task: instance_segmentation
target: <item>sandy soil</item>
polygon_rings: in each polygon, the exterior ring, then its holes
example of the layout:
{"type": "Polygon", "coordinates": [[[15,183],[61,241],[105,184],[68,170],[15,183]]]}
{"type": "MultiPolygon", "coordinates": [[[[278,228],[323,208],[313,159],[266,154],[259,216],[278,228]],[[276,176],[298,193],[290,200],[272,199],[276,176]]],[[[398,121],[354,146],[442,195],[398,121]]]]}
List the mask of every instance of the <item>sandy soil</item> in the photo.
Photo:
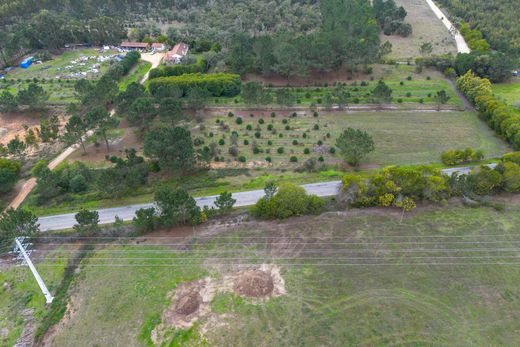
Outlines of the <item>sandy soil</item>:
{"type": "Polygon", "coordinates": [[[24,125],[32,128],[39,125],[40,119],[41,114],[37,112],[25,113],[0,113],[0,143],[6,144],[17,136],[23,139],[25,132],[24,125]]]}

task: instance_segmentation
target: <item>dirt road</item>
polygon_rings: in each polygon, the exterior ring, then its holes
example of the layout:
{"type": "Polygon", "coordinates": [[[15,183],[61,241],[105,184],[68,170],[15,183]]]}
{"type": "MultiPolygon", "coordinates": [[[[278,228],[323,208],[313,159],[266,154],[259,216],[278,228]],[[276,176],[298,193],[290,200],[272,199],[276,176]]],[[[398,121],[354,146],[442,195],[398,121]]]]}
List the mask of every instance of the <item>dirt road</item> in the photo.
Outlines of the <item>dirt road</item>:
{"type": "MultiPolygon", "coordinates": [[[[21,189],[15,198],[10,203],[7,208],[13,208],[15,209],[19,207],[35,187],[36,185],[36,178],[29,178],[23,185],[21,189]]],[[[74,152],[80,147],[76,144],[68,147],[53,160],[49,163],[48,168],[52,170],[65,160],[74,152]]],[[[147,61],[151,63],[151,68],[156,68],[160,63],[165,53],[157,53],[153,54],[145,53],[141,55],[141,60],[147,61]]],[[[149,70],[143,77],[140,82],[142,84],[148,79],[149,75],[149,70]]],[[[86,138],[92,135],[93,131],[91,130],[87,132],[86,138]]],[[[111,109],[111,115],[113,115],[115,111],[111,109]]]]}
{"type": "Polygon", "coordinates": [[[433,0],[426,0],[426,1],[434,13],[437,18],[440,19],[445,26],[450,32],[454,38],[456,43],[458,53],[470,53],[471,51],[464,38],[451,22],[447,18],[437,5],[435,4],[433,0]]]}

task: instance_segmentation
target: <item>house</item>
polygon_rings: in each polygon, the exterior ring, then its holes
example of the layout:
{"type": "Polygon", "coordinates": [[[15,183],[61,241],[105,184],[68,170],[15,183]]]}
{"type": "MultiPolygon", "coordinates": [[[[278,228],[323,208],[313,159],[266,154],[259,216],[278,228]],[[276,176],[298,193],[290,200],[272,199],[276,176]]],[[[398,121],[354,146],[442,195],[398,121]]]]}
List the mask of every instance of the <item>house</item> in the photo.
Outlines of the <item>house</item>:
{"type": "Polygon", "coordinates": [[[169,63],[173,63],[175,64],[180,62],[188,53],[189,47],[187,44],[183,43],[177,43],[173,48],[172,50],[168,51],[163,59],[164,62],[169,63]]]}
{"type": "Polygon", "coordinates": [[[139,51],[143,51],[149,49],[149,43],[141,42],[137,42],[123,41],[120,46],[122,48],[120,49],[132,51],[136,50],[139,51]]]}
{"type": "Polygon", "coordinates": [[[164,52],[162,51],[166,50],[166,45],[163,43],[153,43],[151,47],[153,51],[160,52],[164,52]]]}

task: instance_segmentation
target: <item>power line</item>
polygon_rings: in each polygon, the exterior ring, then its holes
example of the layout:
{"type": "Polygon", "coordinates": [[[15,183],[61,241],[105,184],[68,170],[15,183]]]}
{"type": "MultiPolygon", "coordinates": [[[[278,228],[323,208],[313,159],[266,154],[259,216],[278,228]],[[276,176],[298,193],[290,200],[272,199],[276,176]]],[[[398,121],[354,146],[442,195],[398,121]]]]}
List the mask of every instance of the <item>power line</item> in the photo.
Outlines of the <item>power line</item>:
{"type": "MultiPolygon", "coordinates": [[[[274,245],[328,245],[404,245],[408,244],[417,245],[425,245],[466,244],[489,244],[512,243],[520,243],[520,240],[499,240],[497,241],[454,241],[439,243],[439,241],[412,241],[390,242],[347,242],[349,241],[341,242],[314,242],[310,241],[297,243],[291,242],[273,242],[274,245]]],[[[86,245],[95,246],[119,246],[132,247],[175,246],[189,246],[206,245],[213,246],[217,245],[234,246],[238,245],[243,246],[248,246],[255,243],[253,242],[245,243],[241,242],[225,243],[191,243],[187,241],[183,243],[171,243],[151,244],[141,243],[137,244],[129,243],[122,243],[118,244],[114,243],[81,243],[81,245],[88,246],[86,245]]],[[[80,244],[74,243],[42,243],[42,245],[53,246],[77,246],[80,244]]],[[[268,243],[256,243],[260,245],[264,245],[268,243]]]]}
{"type": "MultiPolygon", "coordinates": [[[[76,237],[70,236],[33,236],[27,238],[34,239],[62,239],[66,238],[81,239],[137,239],[141,238],[145,239],[154,238],[158,239],[161,238],[178,238],[182,239],[189,238],[191,235],[181,236],[149,236],[144,235],[140,236],[80,236],[76,237]]],[[[471,235],[473,234],[465,235],[376,235],[373,237],[392,238],[453,238],[476,237],[488,237],[517,236],[512,233],[510,234],[481,234],[471,235]]],[[[193,237],[201,240],[201,238],[224,239],[246,239],[250,238],[267,239],[277,239],[281,238],[286,239],[300,239],[305,238],[305,235],[301,236],[286,236],[282,235],[272,236],[229,236],[207,235],[197,235],[193,237]]],[[[344,239],[347,235],[345,236],[311,237],[317,239],[344,239]]]]}
{"type": "MultiPolygon", "coordinates": [[[[369,251],[378,252],[393,252],[412,253],[445,252],[520,252],[520,248],[446,248],[424,249],[425,248],[385,249],[381,248],[375,249],[351,249],[347,248],[319,249],[321,248],[311,249],[306,248],[304,249],[287,249],[284,251],[311,252],[365,252],[369,251]]],[[[85,253],[126,253],[130,254],[141,253],[189,253],[193,252],[204,253],[231,253],[239,251],[246,252],[273,251],[280,252],[285,250],[271,249],[237,249],[215,250],[199,250],[187,249],[183,250],[179,249],[171,250],[116,250],[101,249],[97,250],[84,250],[85,253]]],[[[75,252],[78,250],[36,250],[32,253],[65,252],[75,252]]]]}
{"type": "MultiPolygon", "coordinates": [[[[515,266],[519,266],[520,262],[494,262],[478,263],[474,262],[460,263],[453,262],[449,263],[432,263],[427,262],[425,263],[303,263],[299,264],[291,263],[276,263],[272,265],[281,266],[355,266],[433,266],[473,266],[492,265],[515,266]]],[[[171,267],[186,266],[186,264],[84,264],[80,267],[171,267]]],[[[211,266],[257,266],[263,263],[212,263],[211,266]]],[[[39,264],[39,266],[51,267],[62,266],[58,264],[39,264]]],[[[196,264],[187,264],[190,265],[198,265],[196,264]]]]}
{"type": "MultiPolygon", "coordinates": [[[[286,259],[299,260],[337,260],[335,259],[366,260],[370,259],[381,260],[408,259],[471,259],[494,258],[500,259],[515,258],[520,258],[520,254],[513,256],[483,255],[481,256],[437,256],[393,257],[380,256],[378,257],[349,257],[345,258],[339,257],[277,257],[279,256],[269,257],[269,260],[282,260],[286,259]]],[[[217,258],[209,256],[210,257],[137,257],[133,258],[113,257],[103,257],[89,258],[89,261],[123,260],[167,260],[238,260],[249,259],[251,258],[237,257],[219,257],[217,258]]],[[[33,258],[33,260],[47,260],[51,261],[62,260],[68,260],[68,257],[60,257],[56,258],[33,258]]]]}

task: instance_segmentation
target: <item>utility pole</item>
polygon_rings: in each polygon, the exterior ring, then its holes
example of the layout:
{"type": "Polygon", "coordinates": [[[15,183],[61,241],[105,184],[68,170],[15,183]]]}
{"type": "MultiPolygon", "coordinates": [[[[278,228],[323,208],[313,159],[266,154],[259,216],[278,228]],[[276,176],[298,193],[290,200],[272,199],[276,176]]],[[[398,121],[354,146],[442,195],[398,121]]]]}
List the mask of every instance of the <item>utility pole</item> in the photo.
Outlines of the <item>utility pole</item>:
{"type": "Polygon", "coordinates": [[[31,244],[25,243],[25,237],[16,237],[15,242],[14,253],[18,254],[17,259],[23,260],[21,265],[27,265],[32,272],[34,276],[46,299],[46,303],[51,304],[54,298],[49,291],[46,286],[43,280],[36,269],[29,256],[31,251],[26,249],[31,244]]]}

